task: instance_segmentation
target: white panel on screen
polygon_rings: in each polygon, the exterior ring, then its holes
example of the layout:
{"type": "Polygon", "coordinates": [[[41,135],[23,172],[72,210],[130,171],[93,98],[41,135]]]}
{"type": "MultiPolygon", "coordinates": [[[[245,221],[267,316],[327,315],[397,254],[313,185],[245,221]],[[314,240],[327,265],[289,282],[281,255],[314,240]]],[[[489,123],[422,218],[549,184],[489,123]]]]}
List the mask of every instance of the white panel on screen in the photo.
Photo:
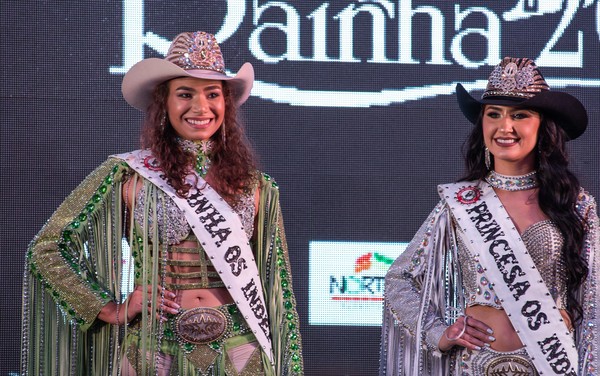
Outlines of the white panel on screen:
{"type": "Polygon", "coordinates": [[[385,275],[391,264],[405,249],[408,243],[344,242],[322,241],[311,241],[309,247],[309,323],[313,325],[353,325],[374,326],[381,325],[382,315],[382,306],[385,275]]]}

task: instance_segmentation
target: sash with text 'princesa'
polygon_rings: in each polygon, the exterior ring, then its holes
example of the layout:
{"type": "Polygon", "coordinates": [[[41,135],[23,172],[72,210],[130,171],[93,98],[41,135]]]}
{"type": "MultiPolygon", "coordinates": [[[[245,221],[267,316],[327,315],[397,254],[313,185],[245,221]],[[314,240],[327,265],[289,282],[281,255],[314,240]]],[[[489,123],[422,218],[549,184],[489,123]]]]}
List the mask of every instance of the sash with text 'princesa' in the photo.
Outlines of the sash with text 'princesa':
{"type": "Polygon", "coordinates": [[[547,375],[577,375],[578,357],[574,342],[550,293],[526,248],[514,224],[491,186],[485,182],[477,184],[461,182],[463,183],[439,185],[438,189],[441,197],[446,201],[456,219],[457,224],[467,236],[465,244],[483,267],[486,275],[498,297],[511,322],[540,374],[547,375]]]}

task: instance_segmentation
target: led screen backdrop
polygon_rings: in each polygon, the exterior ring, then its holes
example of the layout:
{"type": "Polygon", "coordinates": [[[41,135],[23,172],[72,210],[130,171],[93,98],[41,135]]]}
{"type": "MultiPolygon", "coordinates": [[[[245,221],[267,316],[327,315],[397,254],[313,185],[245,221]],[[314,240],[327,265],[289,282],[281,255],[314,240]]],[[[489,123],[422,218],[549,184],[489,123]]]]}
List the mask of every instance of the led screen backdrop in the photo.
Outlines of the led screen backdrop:
{"type": "Polygon", "coordinates": [[[0,375],[18,370],[19,362],[21,281],[25,247],[66,195],[108,155],[138,148],[138,133],[142,116],[122,100],[120,86],[123,73],[140,58],[164,56],[171,39],[181,31],[205,30],[216,34],[225,56],[228,70],[234,73],[246,60],[253,64],[257,75],[252,96],[242,109],[249,135],[260,156],[263,169],[279,182],[304,342],[307,375],[374,375],[378,366],[379,326],[383,277],[390,262],[399,254],[437,201],[436,185],[456,179],[462,173],[461,146],[471,126],[459,112],[453,93],[457,81],[479,95],[493,66],[504,56],[527,56],[537,61],[551,86],[579,97],[589,110],[591,124],[584,137],[571,143],[572,167],[591,194],[600,197],[600,6],[598,0],[439,1],[395,0],[320,1],[213,0],[157,1],[153,0],[35,1],[1,1],[0,31],[1,103],[0,146],[1,290],[0,375]]]}

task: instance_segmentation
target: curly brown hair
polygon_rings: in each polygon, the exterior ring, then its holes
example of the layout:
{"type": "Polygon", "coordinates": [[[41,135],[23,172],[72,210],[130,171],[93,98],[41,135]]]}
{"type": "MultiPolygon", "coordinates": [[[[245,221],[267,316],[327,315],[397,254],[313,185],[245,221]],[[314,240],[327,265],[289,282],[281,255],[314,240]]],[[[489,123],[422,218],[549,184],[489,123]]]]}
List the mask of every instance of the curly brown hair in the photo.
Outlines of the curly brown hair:
{"type": "MultiPolygon", "coordinates": [[[[211,166],[207,175],[206,179],[215,190],[230,203],[235,201],[236,197],[242,192],[246,192],[256,183],[257,175],[257,164],[255,154],[247,138],[243,127],[238,117],[238,109],[235,103],[231,90],[226,81],[222,81],[226,109],[223,123],[211,138],[214,144],[211,154],[211,166]]],[[[191,186],[185,182],[185,178],[194,168],[195,160],[192,154],[183,150],[177,141],[178,135],[168,119],[166,105],[169,93],[168,80],[156,86],[153,95],[153,100],[146,113],[141,136],[142,147],[150,150],[157,159],[162,170],[166,176],[167,181],[176,191],[179,196],[186,197],[191,186]]]]}

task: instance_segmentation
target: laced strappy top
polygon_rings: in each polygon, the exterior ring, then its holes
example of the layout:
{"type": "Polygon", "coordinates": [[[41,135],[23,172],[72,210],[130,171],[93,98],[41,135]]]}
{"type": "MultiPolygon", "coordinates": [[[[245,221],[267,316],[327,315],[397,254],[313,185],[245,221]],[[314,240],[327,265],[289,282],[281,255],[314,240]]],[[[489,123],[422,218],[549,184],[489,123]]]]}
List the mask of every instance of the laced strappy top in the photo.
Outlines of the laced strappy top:
{"type": "MultiPolygon", "coordinates": [[[[184,212],[179,209],[172,199],[155,187],[150,188],[157,194],[156,199],[146,203],[147,189],[145,183],[136,196],[134,219],[141,230],[147,233],[151,241],[155,243],[154,234],[154,219],[148,214],[147,223],[148,229],[144,229],[144,213],[153,213],[152,205],[156,202],[156,221],[158,225],[158,243],[168,244],[168,256],[166,262],[166,275],[165,288],[172,290],[180,290],[210,288],[225,287],[222,281],[190,227],[185,217],[184,212]],[[185,241],[194,241],[196,246],[180,246],[185,241]],[[150,206],[147,211],[146,205],[150,206]]],[[[232,208],[239,216],[247,236],[251,239],[254,229],[254,189],[241,195],[232,208]]]]}
{"type": "MultiPolygon", "coordinates": [[[[559,309],[566,309],[566,269],[561,250],[564,240],[561,233],[554,223],[549,220],[544,220],[531,225],[522,233],[521,237],[525,245],[559,309]]],[[[498,309],[502,309],[501,303],[490,284],[481,264],[477,258],[470,254],[463,241],[464,236],[461,232],[457,238],[459,263],[462,270],[463,282],[467,306],[482,305],[490,306],[498,309]]]]}

